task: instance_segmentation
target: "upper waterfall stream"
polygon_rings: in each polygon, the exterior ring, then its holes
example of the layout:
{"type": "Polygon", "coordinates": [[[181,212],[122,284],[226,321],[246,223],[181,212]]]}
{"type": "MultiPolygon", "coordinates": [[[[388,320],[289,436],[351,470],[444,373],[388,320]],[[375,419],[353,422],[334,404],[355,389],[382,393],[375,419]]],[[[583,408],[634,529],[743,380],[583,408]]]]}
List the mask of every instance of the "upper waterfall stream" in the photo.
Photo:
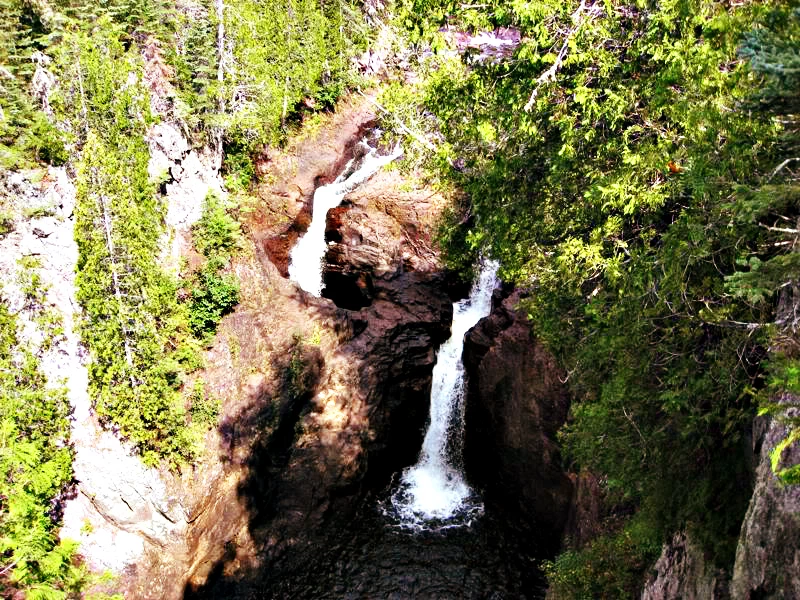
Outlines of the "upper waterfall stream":
{"type": "Polygon", "coordinates": [[[480,272],[468,298],[455,303],[451,337],[439,348],[433,374],[429,423],[418,462],[404,471],[398,488],[391,496],[393,511],[403,527],[426,529],[432,527],[452,527],[468,522],[471,517],[482,512],[482,506],[466,482],[461,469],[461,443],[463,435],[464,392],[464,366],[462,360],[465,334],[482,318],[487,316],[491,309],[491,296],[497,282],[496,274],[499,266],[497,262],[487,260],[482,263],[480,272]]]}
{"type": "Polygon", "coordinates": [[[388,155],[379,155],[376,149],[369,146],[363,139],[359,144],[367,151],[359,158],[355,158],[348,162],[343,171],[333,183],[318,187],[313,196],[312,220],[307,231],[298,241],[290,253],[289,275],[303,290],[319,297],[324,286],[323,279],[323,261],[326,249],[325,234],[327,212],[339,205],[346,194],[353,190],[368,179],[381,168],[402,155],[402,150],[398,143],[388,155]]]}

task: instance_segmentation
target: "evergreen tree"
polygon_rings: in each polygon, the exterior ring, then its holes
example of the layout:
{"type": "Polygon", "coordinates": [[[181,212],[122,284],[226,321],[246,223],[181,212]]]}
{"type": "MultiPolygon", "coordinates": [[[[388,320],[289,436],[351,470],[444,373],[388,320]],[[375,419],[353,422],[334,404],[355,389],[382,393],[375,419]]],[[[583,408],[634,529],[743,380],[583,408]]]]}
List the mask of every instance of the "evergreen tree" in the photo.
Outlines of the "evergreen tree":
{"type": "Polygon", "coordinates": [[[9,598],[18,590],[24,591],[29,598],[66,598],[68,594],[77,592],[83,584],[84,573],[71,562],[77,545],[69,542],[59,542],[56,534],[58,500],[72,479],[72,451],[68,445],[69,429],[69,407],[64,388],[48,388],[36,356],[18,340],[16,319],[9,311],[4,301],[0,298],[0,474],[0,586],[0,594],[9,598]]]}

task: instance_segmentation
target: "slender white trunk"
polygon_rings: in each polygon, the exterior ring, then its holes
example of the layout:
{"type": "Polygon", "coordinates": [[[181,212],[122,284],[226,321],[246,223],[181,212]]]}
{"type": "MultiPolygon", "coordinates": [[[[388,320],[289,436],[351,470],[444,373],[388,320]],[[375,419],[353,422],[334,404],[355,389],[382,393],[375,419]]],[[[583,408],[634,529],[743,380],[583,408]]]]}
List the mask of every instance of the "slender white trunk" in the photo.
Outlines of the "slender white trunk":
{"type": "MultiPolygon", "coordinates": [[[[118,269],[115,258],[115,251],[112,230],[112,223],[111,216],[108,205],[108,198],[103,195],[99,195],[99,201],[102,212],[102,219],[108,253],[109,253],[110,267],[114,292],[119,308],[119,316],[120,324],[123,336],[123,343],[126,361],[130,369],[133,370],[133,355],[128,335],[127,323],[125,323],[123,297],[119,282],[119,278],[118,269]]],[[[93,185],[97,185],[95,172],[93,174],[93,185]]]]}
{"type": "MultiPolygon", "coordinates": [[[[224,115],[226,109],[225,94],[223,88],[224,81],[225,41],[224,10],[224,0],[215,0],[216,15],[217,21],[217,49],[218,59],[217,80],[219,85],[218,98],[218,109],[220,116],[224,115]]],[[[215,156],[216,160],[219,164],[216,165],[217,169],[221,168],[222,154],[223,128],[220,124],[215,131],[215,156]]]]}

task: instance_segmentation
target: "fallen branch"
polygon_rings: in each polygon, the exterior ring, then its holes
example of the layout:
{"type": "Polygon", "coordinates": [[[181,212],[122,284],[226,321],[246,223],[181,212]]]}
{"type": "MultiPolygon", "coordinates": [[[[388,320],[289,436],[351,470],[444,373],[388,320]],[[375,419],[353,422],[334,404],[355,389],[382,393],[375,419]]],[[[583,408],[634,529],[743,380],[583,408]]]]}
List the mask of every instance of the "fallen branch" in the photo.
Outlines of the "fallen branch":
{"type": "Polygon", "coordinates": [[[773,170],[767,181],[771,181],[777,174],[780,171],[790,163],[796,161],[800,160],[800,157],[793,157],[785,160],[773,170]]]}
{"type": "Polygon", "coordinates": [[[396,114],[390,111],[384,107],[373,98],[359,91],[359,93],[383,113],[392,117],[397,124],[399,128],[421,144],[427,149],[435,153],[437,149],[433,143],[426,139],[420,134],[416,133],[403,123],[396,114]]]}
{"type": "Polygon", "coordinates": [[[800,230],[796,229],[788,228],[783,228],[771,226],[766,225],[762,223],[759,223],[759,227],[760,226],[770,231],[786,233],[794,234],[796,235],[800,233],[800,230]]]}

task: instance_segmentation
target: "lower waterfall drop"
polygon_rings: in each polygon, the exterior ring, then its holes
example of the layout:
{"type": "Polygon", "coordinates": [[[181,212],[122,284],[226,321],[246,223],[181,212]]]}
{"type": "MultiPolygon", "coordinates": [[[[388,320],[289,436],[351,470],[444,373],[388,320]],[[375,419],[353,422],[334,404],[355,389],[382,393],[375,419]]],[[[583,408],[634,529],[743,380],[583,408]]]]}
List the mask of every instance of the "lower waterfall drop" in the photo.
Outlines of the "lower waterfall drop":
{"type": "Polygon", "coordinates": [[[390,514],[399,521],[400,527],[420,530],[441,529],[468,524],[474,516],[482,514],[483,506],[465,481],[461,468],[460,448],[463,435],[464,389],[464,368],[462,357],[465,334],[482,318],[487,317],[491,309],[491,295],[497,283],[496,274],[499,266],[496,261],[485,260],[468,298],[455,303],[451,337],[439,348],[433,374],[430,410],[430,421],[417,463],[403,471],[398,488],[392,493],[390,514]]]}
{"type": "Polygon", "coordinates": [[[325,239],[325,225],[328,211],[339,205],[346,194],[358,187],[380,169],[402,155],[402,149],[398,143],[389,155],[379,155],[376,149],[369,146],[363,139],[360,143],[365,151],[361,157],[350,161],[339,176],[333,183],[317,188],[313,196],[312,220],[307,231],[290,251],[289,277],[303,289],[316,297],[320,297],[324,286],[323,279],[323,260],[327,246],[325,239]]]}

